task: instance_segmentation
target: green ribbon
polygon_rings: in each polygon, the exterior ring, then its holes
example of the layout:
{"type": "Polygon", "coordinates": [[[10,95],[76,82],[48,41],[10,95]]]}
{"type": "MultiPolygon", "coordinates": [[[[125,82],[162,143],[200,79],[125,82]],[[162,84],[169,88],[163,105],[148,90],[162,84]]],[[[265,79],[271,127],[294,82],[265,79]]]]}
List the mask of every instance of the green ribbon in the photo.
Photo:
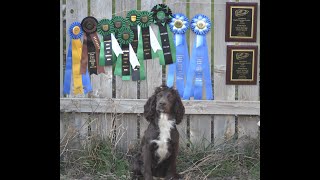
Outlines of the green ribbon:
{"type": "Polygon", "coordinates": [[[104,46],[104,42],[102,39],[100,47],[99,61],[99,65],[101,66],[105,66],[105,61],[104,46]]]}
{"type": "Polygon", "coordinates": [[[114,75],[122,76],[122,54],[119,54],[118,58],[117,59],[114,71],[114,75]]]}

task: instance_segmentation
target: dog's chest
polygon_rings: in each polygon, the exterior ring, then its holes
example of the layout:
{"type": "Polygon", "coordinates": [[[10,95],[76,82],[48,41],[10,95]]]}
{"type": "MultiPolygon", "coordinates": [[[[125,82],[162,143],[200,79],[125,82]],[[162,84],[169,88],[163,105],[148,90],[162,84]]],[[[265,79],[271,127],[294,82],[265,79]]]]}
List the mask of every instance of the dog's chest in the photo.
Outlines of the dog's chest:
{"type": "Polygon", "coordinates": [[[159,140],[154,140],[150,141],[153,142],[157,144],[158,146],[158,148],[155,153],[159,156],[159,160],[158,163],[159,163],[165,159],[167,155],[168,151],[168,140],[170,140],[171,139],[170,134],[171,129],[173,128],[175,123],[174,120],[169,120],[167,114],[162,113],[161,112],[159,121],[158,123],[160,132],[159,135],[159,140]]]}

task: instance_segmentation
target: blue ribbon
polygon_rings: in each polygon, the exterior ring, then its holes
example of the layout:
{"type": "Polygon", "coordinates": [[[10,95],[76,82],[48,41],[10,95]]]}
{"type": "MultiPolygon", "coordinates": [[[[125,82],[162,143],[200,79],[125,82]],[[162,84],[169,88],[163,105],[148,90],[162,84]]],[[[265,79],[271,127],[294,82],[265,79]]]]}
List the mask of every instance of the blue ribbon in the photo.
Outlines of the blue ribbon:
{"type": "Polygon", "coordinates": [[[198,14],[192,19],[191,24],[191,29],[197,34],[196,37],[195,43],[193,44],[192,51],[189,68],[188,67],[187,81],[185,89],[183,96],[183,99],[188,99],[193,95],[195,100],[201,100],[202,98],[203,83],[205,83],[206,97],[207,100],[212,100],[213,96],[211,83],[210,66],[209,67],[208,49],[205,34],[207,34],[210,29],[211,25],[209,18],[204,15],[198,14]]]}
{"type": "Polygon", "coordinates": [[[183,97],[184,91],[184,82],[186,78],[186,73],[188,68],[189,60],[189,56],[187,42],[185,36],[186,31],[189,27],[189,22],[188,18],[184,15],[180,13],[176,13],[178,14],[174,14],[169,26],[171,30],[174,34],[174,38],[173,38],[176,48],[176,62],[172,64],[169,65],[169,69],[168,73],[167,84],[168,87],[172,87],[174,83],[174,75],[176,75],[176,87],[181,97],[183,97]],[[179,22],[181,26],[181,27],[174,24],[178,22],[179,22]]]}
{"type": "MultiPolygon", "coordinates": [[[[81,24],[78,22],[73,22],[70,26],[68,31],[71,39],[70,40],[69,46],[67,54],[66,64],[65,71],[64,83],[63,92],[65,94],[70,94],[71,85],[72,73],[72,39],[80,39],[83,34],[83,32],[81,28],[81,24]],[[76,35],[73,32],[73,28],[76,26],[80,27],[80,33],[76,35]]],[[[91,91],[92,91],[92,87],[91,85],[90,78],[88,70],[87,70],[85,74],[82,74],[82,80],[84,91],[85,95],[86,94],[91,91]]]]}
{"type": "Polygon", "coordinates": [[[85,95],[86,94],[91,91],[92,91],[92,87],[91,85],[89,72],[87,67],[86,73],[84,74],[82,74],[82,80],[84,91],[85,95]]]}
{"type": "Polygon", "coordinates": [[[65,71],[64,83],[63,92],[65,94],[70,94],[70,90],[72,74],[72,45],[71,41],[70,41],[68,50],[67,55],[65,71]]]}

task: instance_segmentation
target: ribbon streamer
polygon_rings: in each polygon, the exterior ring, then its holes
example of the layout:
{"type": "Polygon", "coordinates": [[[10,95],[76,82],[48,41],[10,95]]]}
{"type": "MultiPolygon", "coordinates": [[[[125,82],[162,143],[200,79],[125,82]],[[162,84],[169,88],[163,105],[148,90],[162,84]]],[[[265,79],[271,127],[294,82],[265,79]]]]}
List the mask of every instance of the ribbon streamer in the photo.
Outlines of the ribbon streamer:
{"type": "Polygon", "coordinates": [[[186,74],[188,68],[189,60],[188,48],[186,39],[185,34],[187,30],[189,27],[189,22],[188,18],[184,15],[179,13],[175,14],[174,14],[169,26],[171,30],[174,34],[174,44],[176,48],[176,62],[172,64],[169,64],[169,69],[167,79],[167,86],[171,88],[174,84],[174,75],[176,75],[176,87],[181,97],[183,97],[185,80],[187,75],[186,74]]]}
{"type": "MultiPolygon", "coordinates": [[[[115,69],[115,75],[121,76],[123,81],[124,80],[130,80],[131,70],[131,69],[134,71],[139,72],[140,64],[132,47],[131,42],[133,41],[133,37],[134,35],[131,29],[130,29],[126,27],[120,30],[118,35],[118,39],[120,44],[122,48],[123,54],[118,56],[118,57],[115,69]]],[[[140,76],[138,73],[138,77],[140,76]]]]}
{"type": "Polygon", "coordinates": [[[79,94],[83,94],[83,89],[85,94],[91,91],[92,89],[90,83],[90,78],[88,81],[87,77],[89,77],[85,74],[81,76],[80,70],[80,66],[82,49],[82,45],[80,39],[83,34],[83,32],[81,28],[81,24],[78,22],[73,22],[70,26],[68,30],[69,35],[71,39],[68,50],[66,65],[65,74],[64,84],[64,88],[63,90],[64,94],[70,94],[70,92],[71,80],[73,76],[73,88],[74,86],[73,92],[75,95],[79,94]]]}
{"type": "Polygon", "coordinates": [[[88,68],[90,75],[92,74],[96,74],[105,73],[103,66],[100,66],[98,62],[99,62],[100,46],[100,42],[99,38],[97,34],[97,30],[98,20],[91,16],[87,16],[89,17],[84,18],[81,23],[81,26],[84,32],[84,39],[82,52],[81,61],[81,70],[80,70],[82,74],[85,74],[88,66],[88,68]]]}
{"type": "Polygon", "coordinates": [[[212,100],[213,98],[210,70],[208,54],[208,49],[205,35],[208,33],[211,27],[211,22],[207,16],[200,14],[196,14],[193,18],[191,22],[191,29],[196,35],[195,43],[193,45],[189,68],[188,67],[187,82],[183,95],[183,99],[189,99],[193,94],[194,99],[198,100],[202,99],[203,82],[204,84],[205,82],[206,100],[212,100]],[[204,78],[204,83],[203,81],[204,78]]]}
{"type": "Polygon", "coordinates": [[[139,60],[142,60],[153,59],[151,49],[150,31],[149,28],[153,20],[152,15],[150,12],[146,11],[142,11],[138,14],[137,18],[138,30],[138,44],[137,55],[139,60]]]}
{"type": "Polygon", "coordinates": [[[114,29],[112,21],[108,19],[103,19],[99,21],[98,25],[97,32],[102,35],[102,38],[100,48],[99,65],[102,66],[107,66],[112,65],[115,60],[116,62],[116,60],[112,58],[112,52],[113,54],[112,45],[111,33],[115,32],[114,31],[114,29]]]}
{"type": "Polygon", "coordinates": [[[169,30],[168,23],[170,23],[172,17],[172,13],[170,8],[167,5],[163,4],[159,4],[155,6],[151,10],[154,21],[154,23],[158,25],[159,31],[158,36],[160,40],[159,41],[161,45],[163,52],[162,54],[158,54],[159,56],[159,60],[161,65],[171,64],[175,62],[176,60],[176,54],[175,56],[176,50],[173,41],[172,32],[169,30]]]}

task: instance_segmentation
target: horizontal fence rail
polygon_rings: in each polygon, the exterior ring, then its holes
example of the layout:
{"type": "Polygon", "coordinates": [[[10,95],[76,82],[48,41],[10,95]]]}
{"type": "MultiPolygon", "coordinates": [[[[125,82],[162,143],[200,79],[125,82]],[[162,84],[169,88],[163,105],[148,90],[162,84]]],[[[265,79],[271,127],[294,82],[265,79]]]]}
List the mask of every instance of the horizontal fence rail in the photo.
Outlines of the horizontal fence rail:
{"type": "MultiPolygon", "coordinates": [[[[147,100],[145,99],[100,99],[96,98],[92,99],[88,98],[71,98],[73,99],[65,98],[60,98],[60,112],[83,112],[87,113],[91,112],[100,113],[121,113],[125,114],[138,113],[143,113],[143,107],[147,100]]],[[[209,114],[232,115],[236,114],[239,115],[260,115],[260,101],[228,101],[218,100],[214,101],[204,100],[198,100],[194,101],[190,100],[182,100],[185,107],[185,114],[209,114]]]]}

